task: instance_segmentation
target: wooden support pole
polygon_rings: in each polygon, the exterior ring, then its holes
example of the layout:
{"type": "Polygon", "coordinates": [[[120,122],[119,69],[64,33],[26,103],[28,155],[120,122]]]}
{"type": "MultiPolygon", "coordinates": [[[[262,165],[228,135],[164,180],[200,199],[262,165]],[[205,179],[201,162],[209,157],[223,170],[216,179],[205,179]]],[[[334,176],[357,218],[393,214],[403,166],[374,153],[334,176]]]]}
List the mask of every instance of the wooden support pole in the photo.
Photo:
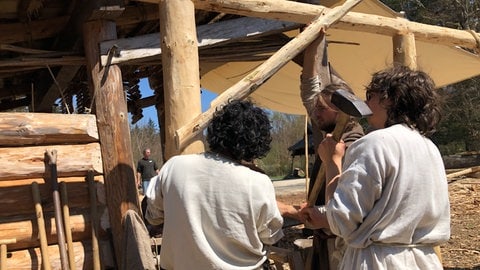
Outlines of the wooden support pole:
{"type": "Polygon", "coordinates": [[[99,44],[102,40],[117,39],[115,22],[99,20],[85,23],[83,30],[85,55],[87,59],[87,71],[91,78],[90,83],[90,88],[93,93],[95,103],[94,110],[97,117],[97,123],[100,139],[107,203],[109,214],[115,254],[118,268],[125,249],[122,245],[124,236],[122,225],[123,217],[127,210],[131,209],[140,213],[139,201],[136,187],[129,125],[127,104],[122,82],[122,75],[119,66],[113,65],[102,68],[100,63],[99,44]]]}
{"type": "Polygon", "coordinates": [[[406,66],[414,70],[417,68],[417,58],[415,40],[415,35],[412,33],[407,33],[405,34],[400,34],[393,36],[392,41],[393,39],[393,55],[394,65],[401,65],[406,66]]]}
{"type": "Polygon", "coordinates": [[[244,99],[253,92],[272,76],[281,68],[301,52],[315,39],[319,36],[319,30],[323,27],[328,27],[337,21],[352,8],[362,0],[351,0],[345,2],[343,5],[332,9],[327,13],[323,13],[316,19],[302,32],[292,40],[285,45],[262,64],[244,78],[218,96],[211,104],[211,107],[205,112],[194,119],[189,123],[176,131],[176,141],[178,149],[183,149],[193,137],[202,132],[219,106],[226,104],[229,100],[240,99],[244,99]]]}
{"type": "Polygon", "coordinates": [[[202,134],[198,132],[193,136],[189,137],[189,145],[185,144],[181,149],[176,147],[175,138],[175,131],[179,128],[192,121],[195,117],[201,113],[200,81],[198,52],[195,19],[195,8],[191,0],[162,0],[159,2],[160,20],[160,26],[162,54],[163,75],[164,79],[165,125],[165,155],[166,159],[178,154],[195,153],[204,151],[204,146],[202,140],[202,134]]]}
{"type": "MultiPolygon", "coordinates": [[[[402,65],[408,67],[413,70],[417,70],[417,59],[415,41],[415,36],[412,32],[405,33],[396,35],[392,37],[393,45],[393,53],[394,65],[402,65]]],[[[434,250],[440,261],[442,263],[442,258],[440,246],[435,246],[434,250]]]]}

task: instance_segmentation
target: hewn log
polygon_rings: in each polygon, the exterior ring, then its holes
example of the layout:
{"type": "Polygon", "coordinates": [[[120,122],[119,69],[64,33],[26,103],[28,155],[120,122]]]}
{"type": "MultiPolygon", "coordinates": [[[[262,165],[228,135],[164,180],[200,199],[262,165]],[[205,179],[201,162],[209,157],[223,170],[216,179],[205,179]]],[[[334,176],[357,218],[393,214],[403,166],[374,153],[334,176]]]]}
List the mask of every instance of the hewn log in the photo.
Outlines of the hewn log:
{"type": "MultiPolygon", "coordinates": [[[[47,146],[32,146],[30,147],[0,148],[0,155],[2,158],[0,165],[0,180],[9,180],[35,178],[41,178],[45,176],[44,154],[47,146]]],[[[81,176],[85,176],[88,170],[93,170],[98,174],[102,174],[102,161],[99,143],[88,143],[90,144],[68,145],[49,145],[48,149],[56,149],[58,152],[58,173],[59,177],[81,176]]]]}
{"type": "Polygon", "coordinates": [[[43,58],[27,57],[19,58],[11,60],[0,61],[0,68],[9,67],[7,68],[15,67],[36,66],[45,68],[47,65],[51,67],[55,66],[74,65],[85,65],[85,58],[81,56],[64,56],[66,57],[50,58],[43,58]]]}
{"type": "Polygon", "coordinates": [[[81,114],[63,114],[41,113],[0,113],[0,146],[18,146],[35,145],[52,144],[75,143],[74,144],[95,142],[99,140],[96,124],[96,119],[94,115],[81,114]]]}
{"type": "Polygon", "coordinates": [[[112,65],[102,69],[100,61],[99,44],[102,40],[117,39],[115,22],[107,21],[91,21],[84,24],[83,35],[85,53],[87,60],[87,70],[90,78],[89,85],[95,100],[94,110],[97,117],[97,123],[101,145],[101,149],[104,172],[106,195],[113,238],[113,243],[118,266],[122,255],[124,235],[122,225],[123,217],[126,211],[132,209],[140,213],[138,196],[135,181],[134,169],[129,126],[127,103],[123,89],[122,76],[119,66],[112,65]]]}
{"type": "MultiPolygon", "coordinates": [[[[300,24],[289,22],[246,17],[198,26],[196,30],[199,48],[214,45],[233,42],[242,38],[273,34],[293,29],[298,28],[300,24]],[[238,27],[240,25],[243,27],[238,27]]],[[[101,61],[103,66],[107,65],[108,54],[109,50],[115,46],[117,46],[116,52],[111,59],[110,63],[113,64],[127,62],[131,60],[140,60],[161,54],[160,33],[156,33],[136,37],[113,40],[105,41],[100,44],[101,52],[101,61]]]]}
{"type": "MultiPolygon", "coordinates": [[[[28,184],[24,186],[20,186],[4,187],[0,188],[0,198],[2,198],[2,202],[0,205],[0,218],[11,217],[21,215],[27,215],[33,213],[32,206],[33,204],[31,192],[31,188],[28,184]]],[[[66,183],[70,194],[69,203],[69,208],[88,208],[89,206],[88,187],[84,179],[83,182],[66,183]]],[[[49,185],[39,183],[41,198],[43,205],[44,211],[48,212],[53,211],[53,205],[51,193],[51,189],[49,185]]],[[[61,178],[60,181],[66,178],[61,178]]]]}
{"type": "Polygon", "coordinates": [[[183,126],[176,131],[175,136],[178,148],[181,149],[190,143],[191,139],[199,133],[203,131],[219,106],[225,104],[230,100],[243,99],[253,92],[277,71],[301,52],[316,38],[318,37],[320,28],[329,26],[337,21],[351,8],[360,2],[360,0],[355,1],[347,1],[342,6],[332,9],[327,13],[323,13],[308,26],[298,35],[279,50],[263,63],[241,80],[225,91],[212,101],[211,106],[207,111],[197,117],[189,123],[183,126]]]}
{"type": "Polygon", "coordinates": [[[34,40],[51,37],[59,33],[63,29],[69,18],[69,16],[65,16],[52,19],[33,21],[27,24],[23,23],[5,24],[0,25],[0,33],[3,33],[0,36],[0,43],[6,44],[19,42],[21,41],[34,40]]]}
{"type": "MultiPolygon", "coordinates": [[[[16,250],[18,251],[9,252],[9,256],[6,261],[7,265],[7,269],[27,269],[38,270],[42,269],[41,261],[41,254],[39,248],[28,248],[30,249],[16,250]]],[[[91,246],[89,241],[83,241],[79,242],[74,242],[73,246],[76,251],[75,254],[75,269],[92,269],[92,261],[91,246]]],[[[52,269],[61,269],[58,246],[56,245],[48,246],[48,251],[51,258],[52,269]]]]}
{"type": "MultiPolygon", "coordinates": [[[[45,179],[41,178],[29,178],[29,179],[7,180],[0,181],[0,188],[9,187],[22,186],[26,185],[30,185],[34,182],[36,182],[40,185],[45,184],[45,179]]],[[[59,182],[73,183],[80,182],[85,182],[85,177],[63,177],[59,178],[59,182]]],[[[103,176],[101,175],[95,175],[95,180],[101,182],[103,185],[103,176]]]]}
{"type": "MultiPolygon", "coordinates": [[[[29,215],[15,217],[19,220],[10,222],[8,221],[0,223],[0,239],[11,238],[15,238],[17,242],[9,245],[9,250],[15,250],[41,246],[40,245],[36,218],[34,215],[34,207],[32,203],[31,208],[31,214],[29,215]]],[[[86,209],[79,212],[71,212],[70,225],[72,232],[72,237],[73,241],[87,240],[90,239],[91,234],[90,217],[88,209],[86,209]]],[[[49,245],[57,243],[57,233],[55,225],[54,212],[45,212],[44,208],[44,216],[47,240],[49,245]]]]}
{"type": "Polygon", "coordinates": [[[163,52],[162,57],[164,84],[165,110],[166,119],[165,128],[165,159],[181,153],[196,153],[204,151],[201,133],[197,133],[190,138],[189,145],[181,149],[177,148],[174,137],[175,130],[189,122],[197,115],[201,113],[201,107],[199,65],[195,20],[195,12],[193,4],[191,0],[176,0],[174,1],[162,0],[159,3],[160,17],[160,26],[162,49],[163,52]]]}
{"type": "MultiPolygon", "coordinates": [[[[330,28],[393,36],[397,34],[410,32],[414,34],[417,40],[450,46],[459,46],[472,49],[478,46],[476,41],[472,34],[467,31],[412,22],[402,18],[392,18],[369,14],[354,12],[350,12],[330,28]]],[[[313,20],[316,16],[322,12],[327,12],[329,9],[319,5],[314,5],[290,1],[268,0],[244,0],[240,2],[237,0],[192,0],[195,4],[195,8],[210,11],[214,11],[247,16],[274,19],[302,23],[308,23],[313,20]]],[[[156,0],[141,0],[144,2],[159,2],[156,0]]]]}

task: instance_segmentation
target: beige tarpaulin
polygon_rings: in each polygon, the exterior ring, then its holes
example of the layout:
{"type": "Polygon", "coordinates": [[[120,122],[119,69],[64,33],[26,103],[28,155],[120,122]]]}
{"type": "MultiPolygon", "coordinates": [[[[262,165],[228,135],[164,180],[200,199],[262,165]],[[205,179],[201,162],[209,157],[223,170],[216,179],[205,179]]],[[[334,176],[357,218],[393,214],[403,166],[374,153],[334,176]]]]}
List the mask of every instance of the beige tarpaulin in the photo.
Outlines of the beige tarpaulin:
{"type": "MultiPolygon", "coordinates": [[[[328,48],[329,59],[332,65],[350,85],[359,97],[364,97],[364,87],[368,84],[372,73],[392,65],[393,61],[393,44],[392,37],[383,35],[335,29],[328,29],[327,34],[327,40],[332,41],[328,48]]],[[[430,74],[438,87],[447,85],[480,75],[480,57],[458,48],[420,41],[416,41],[417,58],[418,68],[430,74]]],[[[286,113],[302,115],[306,113],[300,99],[299,90],[301,68],[291,61],[281,69],[257,90],[250,95],[258,105],[273,110],[286,113]]],[[[262,62],[230,62],[214,69],[202,76],[201,85],[205,88],[217,93],[223,92],[256,68],[262,62]]],[[[379,15],[393,18],[399,15],[386,7],[381,3],[373,0],[364,0],[352,11],[379,15]]],[[[286,34],[293,37],[299,32],[292,31],[286,34]]],[[[322,1],[322,5],[329,6],[329,1],[322,1]]]]}

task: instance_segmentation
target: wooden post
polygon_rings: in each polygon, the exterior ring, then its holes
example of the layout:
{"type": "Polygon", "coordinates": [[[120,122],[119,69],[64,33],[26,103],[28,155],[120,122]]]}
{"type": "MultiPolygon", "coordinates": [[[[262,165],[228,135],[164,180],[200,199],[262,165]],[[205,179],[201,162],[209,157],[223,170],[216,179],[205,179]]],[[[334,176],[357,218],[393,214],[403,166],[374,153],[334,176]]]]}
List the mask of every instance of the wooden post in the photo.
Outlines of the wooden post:
{"type": "MultiPolygon", "coordinates": [[[[218,106],[225,105],[230,99],[243,99],[252,93],[267,80],[274,75],[277,71],[305,49],[313,40],[319,36],[319,30],[323,27],[328,27],[339,20],[351,9],[362,0],[346,0],[343,4],[332,9],[325,13],[319,14],[317,18],[313,21],[299,34],[292,40],[285,45],[267,60],[241,80],[218,96],[212,103],[211,107],[205,112],[184,125],[177,130],[175,134],[177,148],[182,149],[190,141],[192,137],[198,136],[208,124],[218,106]]],[[[166,54],[162,47],[163,55],[166,54]]]]}
{"type": "Polygon", "coordinates": [[[101,20],[86,22],[83,29],[85,54],[87,61],[87,67],[88,73],[91,77],[90,86],[93,92],[101,149],[104,172],[106,195],[115,252],[118,267],[125,249],[122,245],[124,236],[122,225],[123,217],[126,211],[132,209],[139,213],[139,203],[135,180],[128,116],[127,102],[123,88],[120,68],[115,65],[108,66],[102,69],[100,61],[99,44],[102,40],[117,39],[115,22],[101,20]]]}
{"type": "Polygon", "coordinates": [[[182,149],[177,149],[174,135],[176,130],[193,120],[197,116],[201,114],[200,82],[198,53],[195,18],[195,8],[191,0],[159,0],[160,22],[160,35],[162,54],[163,75],[164,79],[165,129],[165,158],[168,159],[174,155],[192,153],[196,153],[204,151],[204,147],[201,133],[199,133],[190,140],[188,145],[182,149]]]}
{"type": "MultiPolygon", "coordinates": [[[[402,65],[408,67],[413,70],[417,70],[417,59],[415,41],[415,35],[412,33],[406,33],[402,34],[398,34],[392,37],[393,45],[393,53],[394,65],[402,65]]],[[[442,263],[442,258],[440,246],[435,246],[434,250],[440,261],[442,263]]]]}
{"type": "Polygon", "coordinates": [[[398,34],[393,36],[393,57],[394,65],[403,65],[408,67],[412,69],[417,69],[417,58],[415,41],[415,37],[413,33],[407,33],[405,34],[398,34]]]}

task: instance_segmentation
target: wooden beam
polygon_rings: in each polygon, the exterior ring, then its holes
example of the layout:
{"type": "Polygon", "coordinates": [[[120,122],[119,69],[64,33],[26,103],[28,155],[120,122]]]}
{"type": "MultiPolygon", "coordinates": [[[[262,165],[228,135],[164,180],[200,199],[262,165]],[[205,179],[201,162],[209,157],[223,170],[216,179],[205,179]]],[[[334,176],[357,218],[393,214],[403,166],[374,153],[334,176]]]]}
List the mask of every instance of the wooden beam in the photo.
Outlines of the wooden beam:
{"type": "Polygon", "coordinates": [[[212,117],[218,106],[226,104],[229,100],[244,99],[253,92],[261,85],[278,71],[282,67],[300,53],[315,39],[319,36],[319,30],[323,27],[327,27],[337,21],[350,9],[362,0],[347,0],[343,5],[330,10],[326,13],[322,13],[302,32],[244,78],[222,93],[211,103],[211,107],[205,112],[197,117],[187,125],[184,125],[175,132],[177,146],[180,150],[187,145],[194,136],[203,131],[212,117]]]}
{"type": "Polygon", "coordinates": [[[120,269],[124,248],[122,244],[125,237],[122,222],[125,214],[129,209],[140,213],[139,201],[136,187],[129,126],[127,104],[123,88],[121,71],[118,66],[112,65],[107,68],[102,68],[100,63],[99,48],[99,43],[104,40],[117,38],[115,22],[109,21],[92,21],[85,24],[83,33],[85,53],[87,60],[87,71],[90,76],[89,85],[94,97],[95,103],[94,110],[97,117],[97,123],[101,146],[104,173],[107,202],[113,238],[113,242],[117,263],[120,269]]]}
{"type": "MultiPolygon", "coordinates": [[[[34,203],[32,198],[31,185],[24,185],[22,186],[16,186],[4,187],[0,189],[0,194],[2,197],[3,202],[0,206],[0,217],[3,220],[12,219],[16,219],[20,216],[28,216],[32,214],[33,207],[34,203]]],[[[75,211],[82,208],[88,211],[90,208],[88,191],[88,187],[84,177],[77,177],[75,178],[60,178],[57,180],[62,181],[66,179],[83,179],[83,182],[74,182],[66,183],[68,188],[68,193],[73,195],[68,200],[69,206],[72,210],[75,209],[75,211]]],[[[44,213],[49,212],[53,213],[54,209],[50,183],[39,185],[44,213]]],[[[1,182],[14,182],[12,181],[0,181],[1,182]]]]}
{"type": "Polygon", "coordinates": [[[159,2],[161,42],[163,52],[162,56],[165,114],[165,154],[166,160],[175,155],[189,153],[196,153],[204,151],[204,147],[201,133],[196,134],[190,138],[189,145],[180,150],[176,147],[175,138],[175,131],[192,120],[197,115],[201,113],[201,106],[199,64],[194,7],[191,0],[162,0],[159,2]]]}
{"type": "MultiPolygon", "coordinates": [[[[330,28],[337,29],[348,30],[378,34],[389,36],[393,36],[397,34],[410,32],[414,34],[417,40],[450,46],[458,46],[473,49],[478,46],[476,41],[472,34],[466,31],[412,22],[402,18],[392,18],[369,14],[354,12],[349,12],[330,28]]],[[[243,0],[239,2],[238,0],[192,0],[195,4],[195,8],[210,11],[221,12],[246,16],[273,19],[307,24],[318,15],[331,9],[322,6],[282,0],[243,0]]],[[[144,2],[157,2],[157,0],[140,0],[144,2]]]]}
{"type": "MultiPolygon", "coordinates": [[[[197,31],[198,48],[229,43],[249,37],[253,37],[273,34],[299,28],[302,24],[282,21],[246,17],[198,26],[197,31]]],[[[129,38],[105,41],[100,44],[102,66],[105,66],[109,60],[109,51],[116,46],[116,53],[111,56],[110,64],[115,64],[127,62],[133,60],[139,60],[154,56],[161,55],[160,33],[155,33],[146,35],[129,38]]]]}
{"type": "MultiPolygon", "coordinates": [[[[9,245],[12,249],[21,249],[39,246],[37,222],[34,221],[35,216],[31,214],[29,215],[20,215],[17,220],[14,220],[0,223],[0,236],[2,239],[9,238],[17,238],[17,243],[9,245]]],[[[71,223],[74,241],[85,240],[89,239],[91,231],[90,228],[90,220],[87,207],[87,209],[80,211],[70,216],[70,223],[71,223]]],[[[57,230],[55,226],[55,217],[54,212],[44,212],[47,237],[47,240],[50,245],[56,244],[58,240],[57,237],[57,230]]],[[[32,203],[30,208],[34,210],[32,203]]],[[[54,269],[62,269],[61,267],[59,268],[51,268],[54,269]]],[[[22,269],[20,268],[11,268],[14,269],[22,269]]]]}
{"type": "Polygon", "coordinates": [[[94,115],[38,113],[0,113],[0,146],[17,146],[40,145],[52,144],[79,143],[89,143],[98,141],[99,138],[96,123],[96,119],[94,115]]]}
{"type": "MultiPolygon", "coordinates": [[[[6,260],[7,268],[4,269],[45,269],[42,263],[42,255],[39,247],[35,248],[31,248],[9,252],[9,258],[6,260]]],[[[83,241],[81,242],[74,242],[73,245],[75,252],[75,265],[70,269],[93,269],[91,241],[83,241]]],[[[58,245],[48,245],[48,253],[50,256],[51,269],[62,269],[61,264],[58,245]]]]}
{"type": "Polygon", "coordinates": [[[0,24],[0,43],[5,44],[34,40],[52,37],[56,35],[61,32],[67,22],[68,22],[69,16],[56,17],[58,18],[34,21],[27,23],[0,24]]]}
{"type": "MultiPolygon", "coordinates": [[[[8,147],[0,148],[0,156],[2,156],[2,161],[0,164],[0,170],[3,174],[0,174],[0,181],[7,180],[38,178],[44,177],[45,172],[44,157],[46,146],[32,146],[30,147],[8,147]]],[[[91,143],[87,144],[67,145],[49,145],[48,149],[56,149],[58,154],[58,177],[85,176],[90,169],[96,172],[95,174],[103,174],[102,163],[102,159],[100,155],[100,145],[97,143],[91,143]]]]}
{"type": "Polygon", "coordinates": [[[33,66],[46,68],[48,64],[49,67],[58,66],[85,65],[85,58],[82,56],[64,56],[66,57],[52,58],[48,58],[26,57],[18,58],[11,60],[0,61],[0,68],[9,67],[7,68],[16,67],[29,67],[33,66]]]}

